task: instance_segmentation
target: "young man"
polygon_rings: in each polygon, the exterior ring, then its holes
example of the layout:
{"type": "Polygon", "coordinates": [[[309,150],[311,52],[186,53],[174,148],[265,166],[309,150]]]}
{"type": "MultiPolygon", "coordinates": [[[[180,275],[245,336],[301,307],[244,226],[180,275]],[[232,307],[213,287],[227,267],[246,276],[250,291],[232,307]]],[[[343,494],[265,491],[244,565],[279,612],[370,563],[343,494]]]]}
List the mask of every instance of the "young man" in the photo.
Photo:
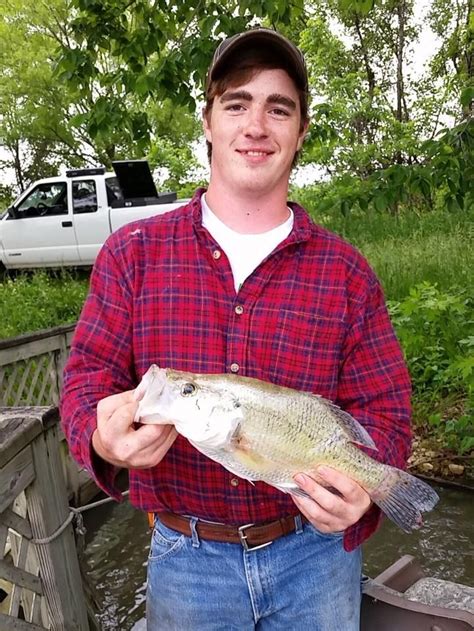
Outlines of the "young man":
{"type": "Polygon", "coordinates": [[[274,31],[256,28],[224,41],[217,50],[209,71],[204,126],[212,166],[208,192],[198,190],[190,203],[175,212],[128,225],[111,236],[100,253],[92,275],[90,292],[77,328],[66,373],[61,409],[64,428],[73,454],[109,495],[120,498],[114,480],[119,466],[130,469],[130,499],[137,507],[156,514],[148,567],[147,619],[150,630],[315,629],[322,631],[354,631],[359,628],[361,558],[360,545],[376,528],[380,516],[366,492],[350,478],[332,469],[317,472],[339,493],[333,494],[306,475],[296,475],[296,481],[313,499],[296,499],[262,483],[251,484],[236,477],[198,452],[170,426],[134,426],[133,389],[151,364],[202,373],[236,373],[319,394],[337,402],[365,426],[379,448],[377,458],[402,467],[409,451],[409,378],[387,314],[380,285],[364,259],[340,238],[313,224],[303,208],[287,201],[289,176],[308,127],[308,84],[303,56],[293,44],[274,31]]]}

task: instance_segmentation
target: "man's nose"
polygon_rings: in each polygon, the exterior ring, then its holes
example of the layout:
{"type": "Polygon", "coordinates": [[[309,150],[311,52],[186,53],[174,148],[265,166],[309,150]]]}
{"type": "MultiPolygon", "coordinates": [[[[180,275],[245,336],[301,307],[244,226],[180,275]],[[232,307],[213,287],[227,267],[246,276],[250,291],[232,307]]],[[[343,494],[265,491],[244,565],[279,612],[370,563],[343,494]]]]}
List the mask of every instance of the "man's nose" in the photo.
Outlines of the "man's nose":
{"type": "Polygon", "coordinates": [[[268,132],[266,124],[265,113],[262,109],[258,108],[254,108],[248,112],[248,114],[244,130],[245,135],[254,138],[259,138],[266,137],[268,132]]]}

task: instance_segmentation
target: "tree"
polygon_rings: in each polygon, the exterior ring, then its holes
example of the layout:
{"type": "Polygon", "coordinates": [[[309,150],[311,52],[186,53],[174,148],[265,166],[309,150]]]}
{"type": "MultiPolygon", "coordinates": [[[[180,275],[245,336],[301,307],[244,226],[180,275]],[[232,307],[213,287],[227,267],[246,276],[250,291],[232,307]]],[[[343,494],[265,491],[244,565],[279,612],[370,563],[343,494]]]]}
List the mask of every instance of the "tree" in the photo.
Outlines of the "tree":
{"type": "Polygon", "coordinates": [[[415,151],[412,116],[408,99],[411,85],[407,73],[409,62],[407,51],[407,40],[411,42],[417,37],[418,31],[413,19],[413,1],[407,0],[378,2],[372,10],[365,14],[335,0],[315,6],[315,11],[301,37],[301,45],[307,54],[311,75],[311,83],[317,96],[314,125],[305,159],[322,163],[331,174],[353,173],[365,177],[377,170],[395,163],[410,163],[415,151]]]}
{"type": "Polygon", "coordinates": [[[0,79],[0,143],[9,151],[8,165],[14,167],[20,189],[37,177],[57,170],[60,164],[76,165],[101,163],[109,166],[113,159],[147,156],[154,168],[168,171],[168,186],[189,187],[196,164],[191,145],[200,134],[200,124],[194,112],[202,97],[206,72],[218,41],[257,23],[276,27],[301,45],[307,57],[313,94],[313,121],[302,161],[323,166],[333,180],[321,189],[324,204],[349,212],[352,207],[398,210],[400,204],[428,208],[437,200],[454,209],[470,203],[469,178],[472,174],[473,21],[471,0],[455,0],[454,12],[448,0],[434,0],[429,12],[430,23],[441,39],[441,46],[423,77],[413,77],[411,63],[419,29],[414,17],[414,0],[330,0],[326,2],[295,0],[226,0],[222,2],[179,0],[55,0],[23,4],[17,0],[5,0],[0,11],[0,61],[4,70],[0,79]]]}
{"type": "Polygon", "coordinates": [[[302,13],[302,0],[270,2],[251,0],[229,0],[219,3],[209,0],[202,0],[197,4],[188,0],[182,0],[172,3],[165,0],[72,0],[71,7],[70,34],[67,41],[62,43],[62,52],[59,62],[60,78],[74,85],[79,98],[90,98],[90,107],[80,120],[86,122],[91,138],[109,138],[117,129],[145,147],[150,143],[151,128],[147,107],[150,102],[160,103],[169,98],[175,106],[195,109],[196,100],[201,93],[206,72],[219,38],[245,29],[255,17],[286,23],[302,13]],[[134,107],[123,107],[124,100],[133,102],[134,107]]]}
{"type": "Polygon", "coordinates": [[[472,0],[457,0],[453,1],[439,0],[433,0],[429,14],[430,26],[440,38],[442,43],[431,64],[432,75],[437,79],[441,79],[444,84],[453,94],[457,96],[462,107],[461,112],[457,111],[457,118],[466,119],[473,116],[474,86],[474,17],[472,0]]]}
{"type": "MultiPolygon", "coordinates": [[[[52,76],[50,59],[55,47],[42,30],[39,11],[32,20],[33,8],[16,0],[8,0],[2,7],[0,15],[0,64],[2,71],[0,78],[0,141],[9,157],[3,160],[3,165],[14,169],[18,188],[22,191],[32,179],[54,173],[67,156],[70,162],[79,157],[76,143],[65,123],[62,113],[65,106],[63,91],[56,86],[52,76]]],[[[33,5],[35,13],[41,5],[33,5]]]]}
{"type": "Polygon", "coordinates": [[[355,207],[397,211],[400,204],[430,209],[437,198],[449,208],[464,207],[469,200],[469,175],[472,171],[472,120],[465,119],[463,126],[441,131],[439,122],[455,112],[460,93],[450,89],[450,81],[441,91],[432,66],[421,80],[411,75],[411,61],[419,30],[414,18],[412,0],[380,0],[363,12],[350,1],[332,0],[324,4],[313,4],[313,13],[301,35],[301,45],[306,52],[315,94],[314,121],[304,155],[304,161],[324,166],[333,179],[320,190],[327,208],[334,206],[346,212],[355,207]]]}
{"type": "MultiPolygon", "coordinates": [[[[149,151],[153,167],[168,166],[173,182],[183,181],[183,173],[195,164],[190,145],[199,132],[194,116],[184,107],[174,106],[170,117],[171,105],[167,98],[159,103],[151,98],[144,108],[140,92],[128,93],[108,77],[102,88],[100,78],[90,85],[90,90],[78,90],[72,81],[59,82],[55,72],[58,47],[64,50],[75,46],[70,25],[71,14],[68,0],[55,0],[24,4],[17,0],[7,0],[0,11],[0,63],[3,70],[0,80],[0,143],[8,157],[3,160],[3,165],[14,169],[18,190],[23,190],[32,180],[57,173],[60,166],[78,166],[102,164],[110,168],[112,159],[142,157],[149,151]]],[[[116,62],[106,50],[100,54],[98,63],[105,69],[115,68],[116,62]]]]}

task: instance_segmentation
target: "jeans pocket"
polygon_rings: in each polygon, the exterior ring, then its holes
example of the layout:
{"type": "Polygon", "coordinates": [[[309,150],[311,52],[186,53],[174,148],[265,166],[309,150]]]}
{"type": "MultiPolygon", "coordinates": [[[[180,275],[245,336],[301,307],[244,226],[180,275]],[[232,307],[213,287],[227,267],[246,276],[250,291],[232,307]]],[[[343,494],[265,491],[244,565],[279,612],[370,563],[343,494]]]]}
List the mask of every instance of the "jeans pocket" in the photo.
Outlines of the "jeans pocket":
{"type": "Polygon", "coordinates": [[[165,559],[181,550],[186,543],[186,536],[165,526],[157,519],[153,530],[149,555],[148,560],[154,562],[160,561],[165,559]]]}
{"type": "Polygon", "coordinates": [[[329,539],[342,539],[345,531],[339,531],[326,533],[321,531],[312,524],[308,523],[304,526],[311,532],[318,537],[329,539]]]}

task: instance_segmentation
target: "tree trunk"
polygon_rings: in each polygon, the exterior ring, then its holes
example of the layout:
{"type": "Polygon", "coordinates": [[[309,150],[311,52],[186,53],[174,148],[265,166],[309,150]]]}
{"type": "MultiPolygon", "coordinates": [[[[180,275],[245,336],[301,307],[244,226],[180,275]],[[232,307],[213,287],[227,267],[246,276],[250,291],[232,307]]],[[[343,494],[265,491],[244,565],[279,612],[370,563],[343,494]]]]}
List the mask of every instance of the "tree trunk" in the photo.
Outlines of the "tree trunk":
{"type": "MultiPolygon", "coordinates": [[[[466,37],[464,55],[464,64],[466,77],[466,81],[465,85],[470,85],[474,77],[474,45],[472,39],[473,37],[471,24],[471,20],[473,4],[472,0],[468,0],[467,4],[466,27],[466,37]]],[[[474,99],[470,99],[470,102],[465,104],[463,108],[463,119],[468,119],[474,115],[474,99]]]]}
{"type": "Polygon", "coordinates": [[[21,162],[20,147],[20,143],[17,139],[14,144],[10,149],[12,152],[14,160],[14,166],[15,176],[20,192],[22,192],[25,190],[25,186],[22,167],[21,162]]]}
{"type": "MultiPolygon", "coordinates": [[[[375,74],[371,67],[369,60],[369,56],[366,44],[364,41],[360,26],[360,22],[359,18],[356,14],[354,17],[354,22],[361,49],[368,83],[368,93],[370,105],[372,106],[375,89],[375,74]]],[[[374,142],[374,137],[370,126],[370,122],[366,118],[363,120],[361,119],[358,121],[359,125],[358,131],[359,137],[363,130],[367,138],[368,143],[371,144],[374,142]]]]}
{"type": "MultiPolygon", "coordinates": [[[[404,87],[403,70],[403,58],[405,39],[405,33],[406,9],[405,0],[400,0],[397,2],[398,32],[396,48],[397,67],[396,82],[396,118],[400,123],[407,120],[407,111],[405,101],[404,87]]],[[[395,158],[398,164],[402,163],[403,159],[400,151],[397,151],[395,158]]]]}

